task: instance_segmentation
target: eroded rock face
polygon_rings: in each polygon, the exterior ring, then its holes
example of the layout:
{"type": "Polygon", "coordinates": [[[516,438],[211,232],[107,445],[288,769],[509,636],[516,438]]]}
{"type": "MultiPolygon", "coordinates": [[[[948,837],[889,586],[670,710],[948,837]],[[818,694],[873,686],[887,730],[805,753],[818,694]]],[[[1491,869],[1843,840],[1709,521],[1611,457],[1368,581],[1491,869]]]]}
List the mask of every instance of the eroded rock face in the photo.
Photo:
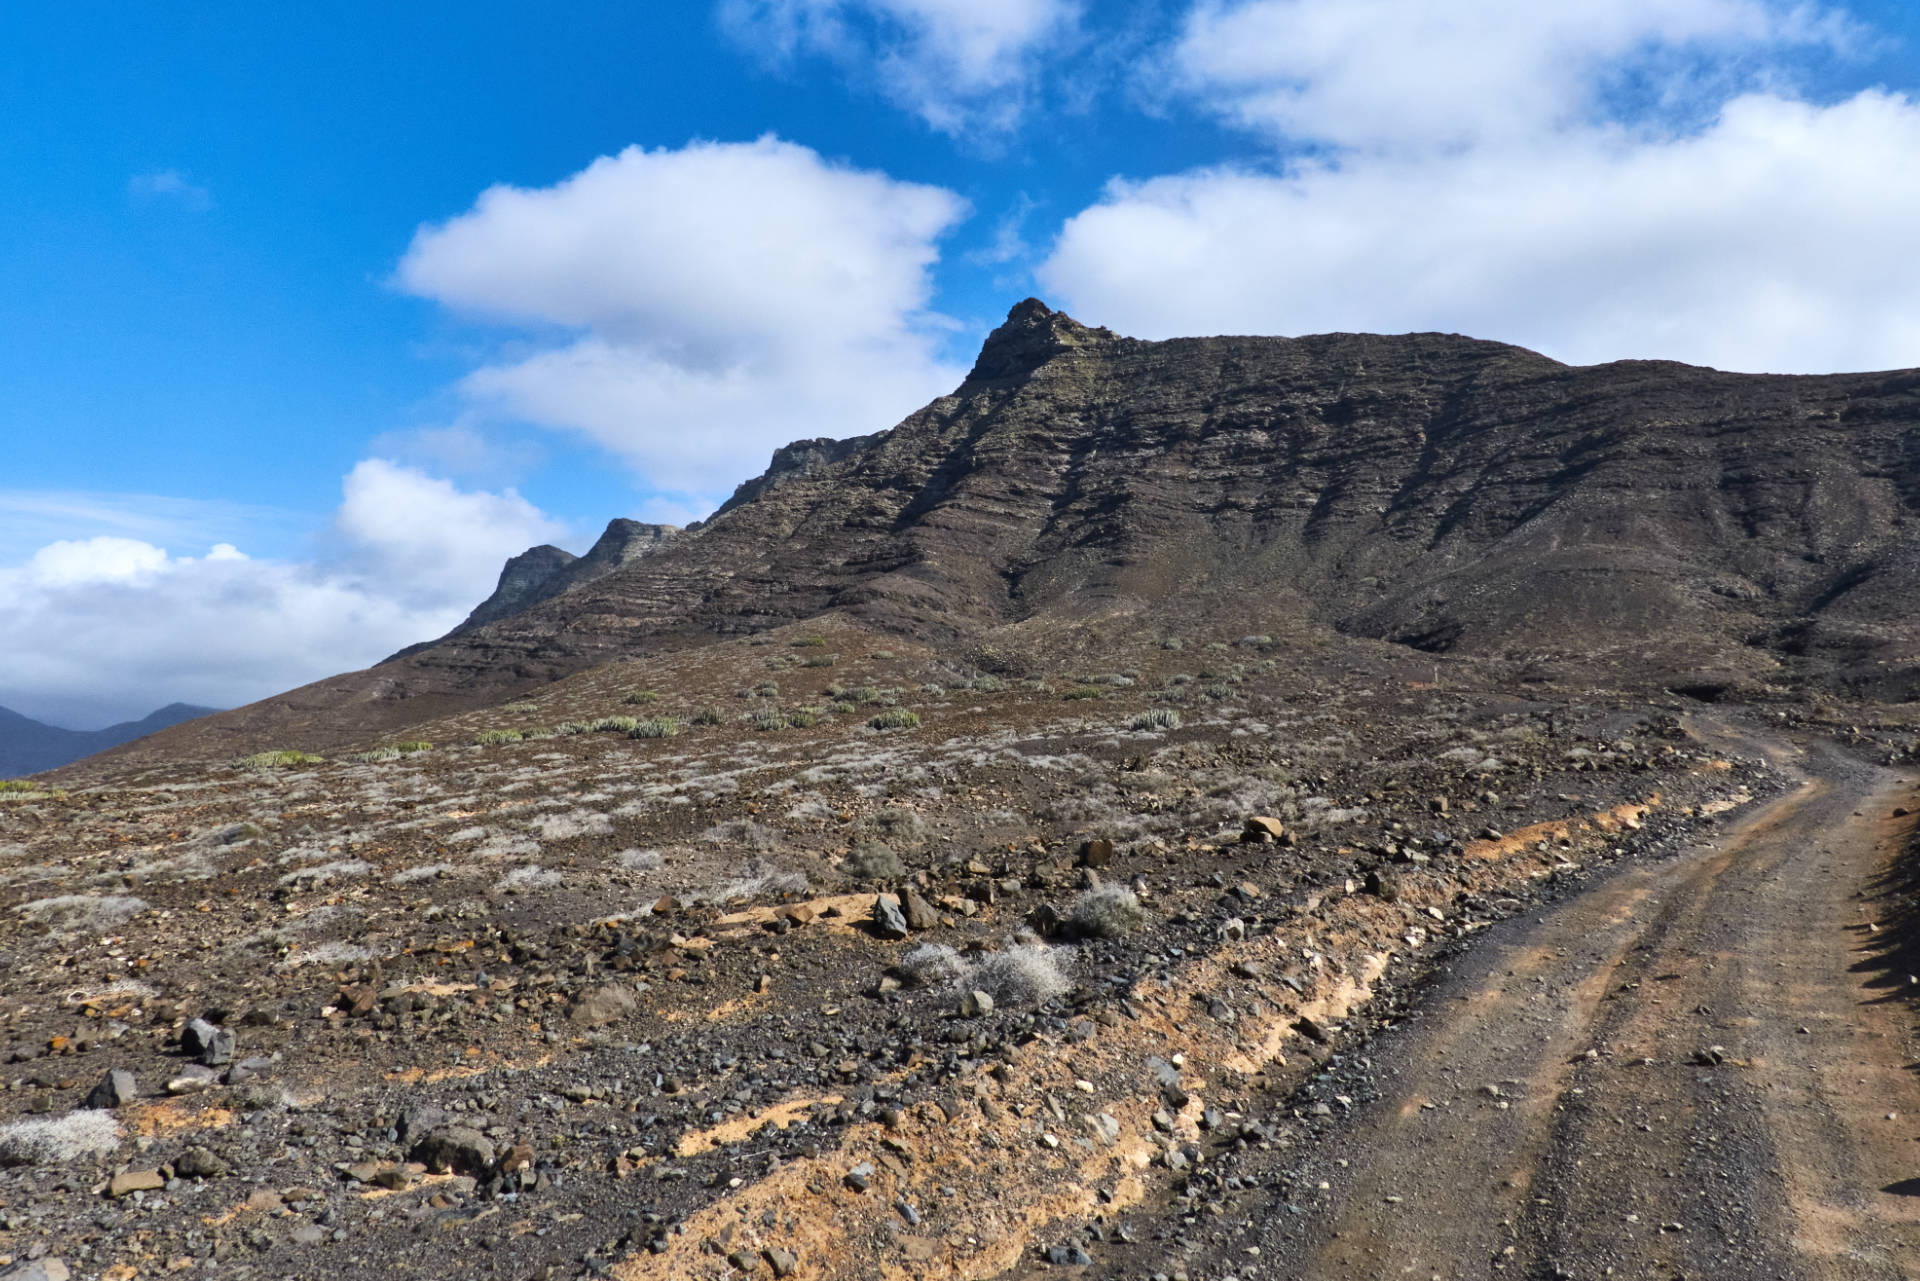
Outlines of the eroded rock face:
{"type": "MultiPolygon", "coordinates": [[[[989,338],[966,382],[884,434],[791,445],[703,526],[677,535],[618,521],[595,551],[548,580],[545,599],[378,669],[317,684],[294,697],[309,742],[325,743],[334,709],[352,703],[358,733],[375,707],[425,697],[471,706],[620,655],[692,644],[843,610],[888,630],[939,640],[985,636],[1014,625],[1036,635],[1092,615],[1298,618],[1435,652],[1593,651],[1626,644],[1672,668],[1748,671],[1805,662],[1830,678],[1863,673],[1893,694],[1920,683],[1920,672],[1875,660],[1912,653],[1920,632],[1910,610],[1920,552],[1904,516],[1920,494],[1920,372],[1800,377],[1742,375],[1647,360],[1574,368],[1512,346],[1441,334],[1128,340],[1027,300],[989,338]]],[[[232,751],[282,723],[253,708],[144,744],[147,752],[233,726],[219,750],[232,751]]]]}
{"type": "Polygon", "coordinates": [[[580,560],[573,554],[551,544],[534,547],[508,560],[503,568],[495,591],[484,601],[455,630],[456,634],[515,614],[558,593],[546,590],[568,567],[580,560]]]}

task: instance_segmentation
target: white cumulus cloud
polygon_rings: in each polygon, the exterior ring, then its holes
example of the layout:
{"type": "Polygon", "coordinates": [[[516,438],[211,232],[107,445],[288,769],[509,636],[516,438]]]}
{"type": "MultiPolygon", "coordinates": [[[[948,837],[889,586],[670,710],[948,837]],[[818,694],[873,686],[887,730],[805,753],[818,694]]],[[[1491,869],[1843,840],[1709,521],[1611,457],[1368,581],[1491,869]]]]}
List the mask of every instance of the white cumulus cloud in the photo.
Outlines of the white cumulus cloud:
{"type": "Polygon", "coordinates": [[[782,62],[803,53],[824,55],[857,72],[871,75],[888,98],[948,134],[1001,132],[1017,123],[1026,107],[1044,54],[1074,33],[1084,7],[1080,0],[724,0],[720,7],[722,22],[741,42],[782,62]]]}
{"type": "Polygon", "coordinates": [[[800,437],[849,435],[881,429],[955,384],[963,373],[937,355],[945,320],[927,311],[938,240],[966,211],[952,192],[830,162],[808,148],[768,137],[749,143],[696,142],[680,149],[627,148],[546,189],[494,186],[464,215],[419,230],[398,269],[401,286],[472,317],[524,328],[535,345],[475,370],[462,385],[476,405],[550,427],[574,430],[627,458],[655,489],[693,495],[720,494],[758,469],[774,447],[800,437]]]}
{"type": "Polygon", "coordinates": [[[1754,51],[1799,46],[1843,46],[1856,37],[1853,25],[1840,16],[1755,0],[1371,0],[1205,0],[1190,10],[1171,59],[1177,78],[1201,103],[1232,120],[1276,136],[1353,147],[1395,149],[1534,138],[1545,131],[1591,120],[1598,93],[1630,74],[1651,81],[1645,86],[1668,108],[1735,75],[1765,79],[1767,67],[1745,57],[1754,51]]]}
{"type": "Polygon", "coordinates": [[[1507,0],[1256,0],[1196,7],[1171,58],[1193,104],[1252,130],[1274,150],[1236,164],[1110,184],[1098,202],[1067,221],[1038,274],[1049,293],[1084,319],[1148,337],[1193,333],[1445,330],[1516,342],[1577,363],[1632,357],[1670,358],[1740,370],[1807,372],[1920,364],[1920,261],[1886,251],[1920,215],[1920,105],[1903,95],[1872,89],[1835,102],[1813,102],[1791,89],[1793,59],[1810,48],[1840,51],[1862,34],[1834,12],[1740,0],[1573,0],[1545,7],[1507,0]]]}
{"type": "Polygon", "coordinates": [[[349,473],[326,556],[306,561],[251,558],[231,543],[215,543],[203,556],[181,555],[140,539],[110,534],[51,542],[13,568],[0,568],[0,649],[9,659],[0,679],[0,706],[67,724],[88,726],[137,717],[171,702],[234,706],[373,662],[406,645],[444,633],[491,590],[504,558],[563,534],[561,527],[515,493],[465,492],[425,474],[380,460],[366,460],[349,473]]]}

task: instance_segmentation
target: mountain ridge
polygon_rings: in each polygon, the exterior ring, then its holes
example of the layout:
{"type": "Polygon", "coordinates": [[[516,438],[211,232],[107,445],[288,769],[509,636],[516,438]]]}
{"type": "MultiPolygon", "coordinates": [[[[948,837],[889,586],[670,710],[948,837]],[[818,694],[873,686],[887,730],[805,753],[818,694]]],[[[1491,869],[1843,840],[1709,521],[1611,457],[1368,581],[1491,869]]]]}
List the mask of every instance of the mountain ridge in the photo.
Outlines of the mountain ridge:
{"type": "Polygon", "coordinates": [[[180,750],[261,746],[290,733],[317,745],[500,698],[620,656],[700,644],[838,613],[882,633],[1048,650],[1047,636],[1097,617],[1156,627],[1185,616],[1284,615],[1358,639],[1517,661],[1617,652],[1653,685],[1705,666],[1737,680],[1813,680],[1898,698],[1920,686],[1920,633],[1907,610],[1920,556],[1908,519],[1920,496],[1920,371],[1804,376],[1732,374],[1655,360],[1572,367],[1514,346],[1445,334],[1184,338],[1152,343],[1090,328],[1029,298],[987,340],[963,384],[883,433],[791,444],[708,520],[591,579],[361,672],[330,678],[176,737],[180,750]]]}
{"type": "Polygon", "coordinates": [[[174,702],[138,720],[123,722],[95,731],[75,731],[51,725],[0,706],[0,777],[14,777],[55,769],[116,746],[153,734],[188,720],[217,713],[216,709],[174,702]]]}

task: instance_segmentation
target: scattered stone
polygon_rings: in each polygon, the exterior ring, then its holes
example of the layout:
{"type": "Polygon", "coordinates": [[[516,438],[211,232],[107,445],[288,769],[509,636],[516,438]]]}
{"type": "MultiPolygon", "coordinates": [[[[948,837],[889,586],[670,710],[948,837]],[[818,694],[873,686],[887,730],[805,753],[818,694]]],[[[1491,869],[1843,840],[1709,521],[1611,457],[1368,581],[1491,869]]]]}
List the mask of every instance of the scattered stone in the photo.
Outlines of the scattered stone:
{"type": "Polygon", "coordinates": [[[70,1281],[71,1272],[62,1259],[53,1255],[19,1262],[0,1272],[0,1281],[70,1281]]]}
{"type": "Polygon", "coordinates": [[[195,1065],[187,1065],[179,1075],[169,1080],[166,1085],[166,1090],[169,1095],[177,1096],[201,1092],[212,1088],[218,1084],[218,1074],[208,1068],[195,1065]]]}
{"type": "Polygon", "coordinates": [[[844,1178],[845,1184],[856,1192],[864,1192],[870,1187],[875,1171],[874,1165],[868,1162],[861,1162],[848,1171],[844,1178]]]}
{"type": "Polygon", "coordinates": [[[1248,818],[1245,822],[1241,839],[1243,843],[1262,843],[1280,841],[1286,834],[1285,827],[1279,819],[1267,816],[1256,816],[1248,818]]]}
{"type": "Polygon", "coordinates": [[[637,1007],[638,1001],[632,987],[619,984],[607,984],[587,990],[572,1006],[569,1017],[577,1024],[590,1027],[612,1023],[629,1014],[637,1007]]]}
{"type": "Polygon", "coordinates": [[[876,898],[872,911],[872,919],[875,931],[883,938],[896,940],[908,937],[910,929],[900,901],[892,895],[880,894],[876,898]]]}
{"type": "Polygon", "coordinates": [[[1365,880],[1365,888],[1367,892],[1387,902],[1396,902],[1401,898],[1402,886],[1399,876],[1393,873],[1375,869],[1367,873],[1365,880]]]}
{"type": "Polygon", "coordinates": [[[113,1176],[108,1183],[107,1196],[118,1199],[136,1192],[159,1190],[165,1186],[166,1180],[157,1170],[130,1170],[113,1176]]]}
{"type": "Polygon", "coordinates": [[[258,1080],[270,1074],[276,1066],[276,1059],[265,1056],[252,1056],[231,1066],[223,1077],[224,1082],[229,1085],[239,1085],[258,1080]]]}
{"type": "Polygon", "coordinates": [[[173,1164],[176,1175],[186,1178],[201,1179],[224,1177],[230,1170],[229,1164],[204,1146],[189,1147],[173,1164]]]}
{"type": "Polygon", "coordinates": [[[992,1012],[995,1008],[992,996],[986,992],[978,989],[969,991],[962,997],[960,1011],[963,1017],[972,1018],[981,1017],[992,1012]]]}
{"type": "Polygon", "coordinates": [[[221,1066],[231,1062],[236,1048],[236,1036],[230,1029],[218,1027],[199,1016],[187,1022],[180,1035],[180,1043],[184,1051],[199,1058],[202,1064],[208,1066],[221,1066]]]}
{"type": "Polygon", "coordinates": [[[771,1247],[762,1252],[777,1279],[791,1276],[798,1266],[798,1257],[791,1252],[777,1247],[771,1247]]]}
{"type": "Polygon", "coordinates": [[[91,1109],[112,1109],[135,1100],[137,1096],[137,1081],[130,1072],[116,1068],[110,1070],[89,1093],[84,1102],[84,1106],[91,1109]]]}
{"type": "Polygon", "coordinates": [[[905,923],[911,930],[918,931],[933,929],[939,925],[939,915],[933,906],[915,890],[908,888],[901,895],[905,923]]]}
{"type": "Polygon", "coordinates": [[[1309,1016],[1302,1016],[1293,1023],[1294,1029],[1310,1040],[1323,1045],[1330,1044],[1332,1039],[1330,1030],[1318,1021],[1309,1016]]]}
{"type": "Polygon", "coordinates": [[[1080,1246],[1071,1244],[1061,1244],[1047,1248],[1046,1257],[1049,1264],[1056,1266],[1091,1266],[1094,1261],[1080,1246]]]}
{"type": "Polygon", "coordinates": [[[1114,849],[1112,841],[1102,838],[1086,840],[1081,847],[1079,857],[1081,865],[1090,868],[1103,868],[1110,864],[1114,856],[1114,849]]]}
{"type": "Polygon", "coordinates": [[[1728,1053],[1725,1047],[1721,1045],[1713,1045],[1694,1051],[1691,1062],[1698,1066],[1718,1066],[1724,1064],[1728,1058],[1728,1053]]]}
{"type": "Polygon", "coordinates": [[[423,1163],[433,1173],[456,1172],[466,1174],[484,1173],[496,1158],[493,1144],[481,1132],[462,1126],[442,1126],[428,1134],[413,1150],[412,1158],[423,1163]]]}

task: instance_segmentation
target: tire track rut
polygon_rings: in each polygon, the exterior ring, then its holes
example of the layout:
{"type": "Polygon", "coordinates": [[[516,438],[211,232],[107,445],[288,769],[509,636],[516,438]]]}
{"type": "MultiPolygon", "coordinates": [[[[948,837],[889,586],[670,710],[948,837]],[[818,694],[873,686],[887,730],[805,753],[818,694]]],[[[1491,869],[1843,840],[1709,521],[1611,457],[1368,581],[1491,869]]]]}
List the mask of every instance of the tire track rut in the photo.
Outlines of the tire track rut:
{"type": "Polygon", "coordinates": [[[1872,1279],[1920,1276],[1920,1199],[1896,1191],[1920,1170],[1920,1089],[1905,1006],[1872,998],[1862,942],[1877,909],[1864,892],[1900,850],[1912,822],[1885,818],[1914,781],[1822,747],[1801,751],[1713,729],[1750,754],[1763,751],[1803,781],[1706,844],[1662,864],[1627,867],[1584,894],[1497,927],[1426,996],[1422,1018],[1370,1047],[1380,1099],[1314,1159],[1330,1185],[1305,1221],[1274,1215],[1256,1265],[1245,1257],[1210,1261],[1257,1275],[1339,1278],[1591,1277],[1872,1279]]]}

